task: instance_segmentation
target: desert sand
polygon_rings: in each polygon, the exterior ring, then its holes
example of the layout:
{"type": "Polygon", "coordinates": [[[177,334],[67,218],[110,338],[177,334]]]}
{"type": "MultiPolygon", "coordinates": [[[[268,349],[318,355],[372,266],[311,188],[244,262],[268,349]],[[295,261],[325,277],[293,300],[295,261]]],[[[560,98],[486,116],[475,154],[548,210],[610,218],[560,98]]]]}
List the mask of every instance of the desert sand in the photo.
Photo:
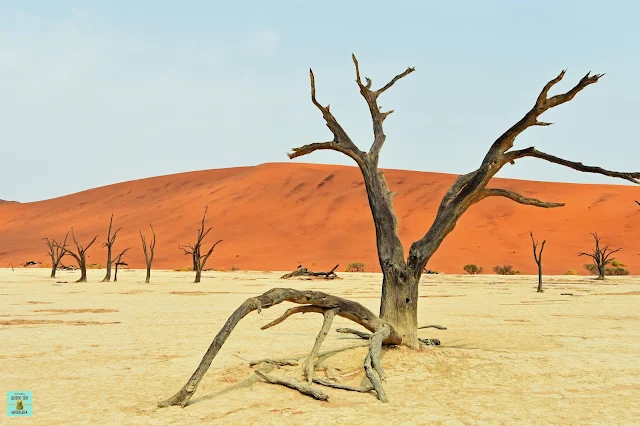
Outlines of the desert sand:
{"type": "MultiPolygon", "coordinates": [[[[300,264],[310,267],[315,262],[319,270],[327,270],[339,263],[342,270],[349,262],[363,262],[367,272],[379,272],[374,227],[360,171],[354,167],[293,163],[273,163],[256,166],[183,173],[116,184],[44,201],[29,203],[5,203],[0,205],[0,266],[19,265],[31,260],[49,263],[42,237],[62,239],[72,225],[83,244],[99,234],[99,242],[106,237],[110,214],[115,213],[114,226],[123,227],[114,249],[132,247],[128,255],[129,266],[136,268],[145,267],[138,231],[149,232],[149,222],[153,223],[158,240],[155,264],[156,268],[173,269],[189,266],[189,259],[177,246],[194,241],[205,205],[209,207],[208,224],[213,228],[207,243],[223,239],[207,266],[211,268],[229,270],[233,266],[246,270],[293,270],[300,264]]],[[[523,273],[536,273],[528,232],[533,231],[537,239],[547,240],[544,257],[545,273],[564,274],[569,268],[585,274],[583,266],[590,259],[576,256],[578,252],[590,250],[594,241],[588,232],[599,232],[605,244],[624,248],[618,257],[632,273],[640,273],[640,209],[633,199],[640,199],[637,187],[621,185],[598,185],[536,182],[493,178],[489,186],[513,190],[526,196],[554,202],[565,202],[566,206],[554,209],[542,209],[522,205],[497,197],[486,199],[469,209],[429,263],[429,268],[449,273],[461,273],[465,264],[474,263],[489,271],[496,265],[510,264],[523,273]]],[[[397,193],[394,203],[399,222],[400,237],[407,252],[412,242],[422,237],[432,223],[442,196],[457,176],[445,174],[395,170],[386,170],[389,188],[397,193]]],[[[97,244],[88,251],[88,263],[105,264],[106,251],[97,244]]]]}
{"type": "MultiPolygon", "coordinates": [[[[416,352],[403,348],[385,349],[382,360],[388,376],[385,386],[390,403],[379,403],[374,395],[327,389],[328,402],[320,402],[283,387],[257,381],[246,360],[303,356],[310,351],[323,318],[315,313],[295,316],[275,327],[261,332],[260,328],[292,305],[284,304],[249,314],[236,328],[204,378],[189,406],[158,409],[155,403],[174,394],[186,382],[227,317],[243,300],[277,286],[326,291],[356,300],[376,312],[378,308],[381,274],[342,274],[343,280],[279,280],[279,272],[205,272],[201,284],[192,284],[192,272],[153,271],[152,284],[143,284],[144,270],[121,270],[118,283],[97,283],[105,271],[89,270],[89,284],[73,284],[79,272],[59,272],[58,279],[50,279],[43,269],[0,269],[0,365],[2,390],[31,390],[34,398],[34,417],[27,423],[42,425],[98,424],[144,425],[247,424],[275,425],[490,424],[637,424],[640,413],[640,311],[639,307],[640,287],[637,277],[613,277],[602,283],[586,277],[546,276],[545,293],[535,294],[536,276],[455,275],[422,276],[419,310],[420,323],[447,325],[448,330],[421,330],[421,336],[439,338],[443,344],[416,352]]],[[[336,354],[326,360],[349,384],[358,385],[366,348],[361,347],[336,354]]],[[[322,350],[343,348],[363,344],[361,340],[333,332],[338,327],[354,325],[337,317],[322,350]]],[[[272,374],[295,375],[295,366],[272,374]]],[[[6,425],[22,422],[0,417],[6,425]]]]}

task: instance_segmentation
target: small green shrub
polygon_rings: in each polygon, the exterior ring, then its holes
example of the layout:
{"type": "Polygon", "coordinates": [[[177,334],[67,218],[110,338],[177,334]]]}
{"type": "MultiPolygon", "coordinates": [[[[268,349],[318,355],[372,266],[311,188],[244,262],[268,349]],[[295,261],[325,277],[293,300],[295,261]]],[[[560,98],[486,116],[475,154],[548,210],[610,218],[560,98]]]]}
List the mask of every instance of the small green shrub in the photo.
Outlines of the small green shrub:
{"type": "Polygon", "coordinates": [[[614,268],[605,268],[605,275],[620,276],[630,275],[628,270],[621,267],[616,267],[614,268]]]}
{"type": "Polygon", "coordinates": [[[483,268],[478,266],[474,264],[468,264],[463,267],[464,271],[468,273],[469,274],[479,274],[483,272],[483,268]]]}
{"type": "Polygon", "coordinates": [[[364,263],[360,262],[353,262],[349,264],[346,269],[346,272],[364,272],[364,263]]]}
{"type": "Polygon", "coordinates": [[[232,266],[231,267],[231,271],[238,271],[241,269],[234,265],[232,266]]]}
{"type": "Polygon", "coordinates": [[[312,262],[311,266],[313,267],[316,266],[316,262],[312,262]]]}
{"type": "Polygon", "coordinates": [[[615,268],[624,267],[625,265],[617,260],[615,259],[613,259],[611,263],[615,268]]]}
{"type": "Polygon", "coordinates": [[[573,269],[569,269],[565,274],[566,275],[579,275],[578,272],[573,269]]]}
{"type": "Polygon", "coordinates": [[[513,269],[512,265],[508,265],[498,266],[494,266],[493,270],[496,274],[505,275],[513,275],[520,274],[520,270],[513,270],[513,269]]]}

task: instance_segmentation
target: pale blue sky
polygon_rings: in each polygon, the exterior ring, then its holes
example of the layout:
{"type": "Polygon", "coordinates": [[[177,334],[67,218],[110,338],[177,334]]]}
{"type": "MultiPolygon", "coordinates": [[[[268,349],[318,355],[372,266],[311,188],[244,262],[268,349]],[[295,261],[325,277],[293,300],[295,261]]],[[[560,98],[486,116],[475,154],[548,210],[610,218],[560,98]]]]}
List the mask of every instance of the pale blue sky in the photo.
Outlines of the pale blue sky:
{"type": "MultiPolygon", "coordinates": [[[[566,67],[567,74],[558,89],[567,90],[588,71],[608,73],[598,84],[589,87],[572,101],[544,115],[544,120],[556,123],[550,127],[529,129],[517,142],[518,147],[535,145],[538,149],[573,160],[624,171],[640,170],[637,119],[640,91],[640,1],[404,1],[394,7],[390,1],[93,1],[0,1],[0,137],[2,161],[0,171],[0,199],[24,201],[41,200],[122,181],[186,171],[289,161],[285,154],[291,147],[332,138],[318,111],[309,100],[308,67],[315,71],[319,102],[332,106],[332,111],[362,149],[369,149],[372,131],[367,108],[356,87],[350,53],[356,53],[363,73],[378,87],[410,65],[418,69],[383,95],[380,105],[397,111],[384,123],[388,138],[381,156],[381,167],[466,174],[478,166],[491,143],[531,107],[542,86],[566,67]]],[[[588,175],[533,159],[524,159],[500,172],[501,177],[555,181],[622,183],[613,179],[588,175]]],[[[333,152],[312,154],[297,161],[353,165],[347,157],[333,152]]]]}

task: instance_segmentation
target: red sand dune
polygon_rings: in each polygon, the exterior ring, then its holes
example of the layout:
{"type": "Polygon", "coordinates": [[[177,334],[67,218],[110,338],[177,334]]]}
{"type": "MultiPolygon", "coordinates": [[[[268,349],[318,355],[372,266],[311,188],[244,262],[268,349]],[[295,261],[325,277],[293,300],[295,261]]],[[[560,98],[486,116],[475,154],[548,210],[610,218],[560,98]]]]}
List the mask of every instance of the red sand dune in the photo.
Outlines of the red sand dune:
{"type": "MultiPolygon", "coordinates": [[[[205,205],[209,206],[207,224],[213,228],[206,241],[206,246],[219,239],[223,239],[206,266],[215,269],[237,267],[244,270],[294,270],[299,263],[326,271],[339,262],[342,271],[349,262],[364,261],[366,271],[378,271],[374,229],[360,171],[354,167],[292,163],[271,163],[257,166],[192,172],[121,183],[40,202],[0,204],[0,266],[17,265],[33,260],[49,263],[43,237],[61,239],[72,225],[80,241],[85,243],[98,234],[98,239],[88,252],[88,263],[104,263],[106,256],[101,244],[106,235],[110,214],[114,213],[114,227],[122,227],[113,251],[132,246],[127,259],[131,267],[141,268],[144,264],[138,229],[147,232],[151,221],[158,237],[154,267],[168,269],[188,266],[190,262],[177,245],[193,242],[205,205]]],[[[640,189],[632,186],[549,183],[502,179],[493,179],[491,186],[514,190],[524,195],[550,201],[566,202],[565,208],[543,209],[520,205],[503,198],[489,198],[470,208],[427,267],[448,273],[462,273],[463,265],[474,262],[489,272],[494,265],[509,263],[524,273],[536,273],[529,234],[530,229],[539,240],[548,240],[543,256],[545,273],[562,274],[572,268],[584,275],[583,264],[591,260],[576,253],[592,248],[590,232],[597,231],[607,245],[624,248],[618,258],[634,273],[640,273],[640,209],[634,200],[640,198],[640,189]]],[[[387,169],[386,174],[390,189],[398,193],[394,199],[401,237],[407,252],[412,242],[422,236],[431,224],[442,196],[454,179],[453,175],[387,169]]]]}

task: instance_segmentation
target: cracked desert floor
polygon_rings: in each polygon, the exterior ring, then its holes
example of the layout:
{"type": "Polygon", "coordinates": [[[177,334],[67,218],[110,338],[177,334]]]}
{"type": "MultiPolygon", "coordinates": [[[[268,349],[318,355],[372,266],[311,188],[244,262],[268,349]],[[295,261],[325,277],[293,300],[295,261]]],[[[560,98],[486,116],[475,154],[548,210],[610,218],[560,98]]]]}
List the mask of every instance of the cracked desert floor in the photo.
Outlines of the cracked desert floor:
{"type": "MultiPolygon", "coordinates": [[[[143,284],[144,270],[121,270],[117,283],[98,283],[105,271],[89,270],[89,283],[74,284],[79,272],[58,272],[58,279],[49,279],[47,269],[4,269],[0,271],[0,389],[33,391],[34,415],[30,420],[1,417],[0,424],[76,425],[85,424],[141,425],[244,424],[277,425],[485,424],[617,424],[639,424],[640,411],[640,284],[637,277],[613,277],[603,283],[588,277],[545,277],[545,293],[535,293],[536,276],[454,275],[422,276],[419,307],[420,323],[445,325],[449,330],[421,329],[421,337],[437,337],[443,344],[416,352],[403,348],[385,349],[382,360],[388,376],[385,387],[390,403],[382,404],[373,395],[322,388],[330,396],[327,402],[316,401],[293,390],[259,381],[246,360],[303,356],[312,348],[323,318],[316,314],[295,315],[276,327],[261,332],[260,327],[281,315],[290,305],[285,303],[247,316],[232,333],[187,407],[157,408],[156,403],[176,393],[190,377],[216,333],[236,307],[246,299],[276,286],[319,290],[354,299],[377,313],[381,279],[380,273],[342,274],[344,280],[279,280],[280,272],[205,272],[202,283],[193,285],[191,272],[153,271],[152,284],[143,284]]],[[[358,347],[329,357],[325,360],[347,384],[359,385],[366,348],[358,347]]],[[[363,345],[361,340],[334,332],[335,328],[355,325],[337,317],[321,351],[363,345]]],[[[298,372],[297,366],[271,372],[290,376],[298,372]]],[[[328,371],[318,370],[315,375],[323,378],[328,371]]]]}

